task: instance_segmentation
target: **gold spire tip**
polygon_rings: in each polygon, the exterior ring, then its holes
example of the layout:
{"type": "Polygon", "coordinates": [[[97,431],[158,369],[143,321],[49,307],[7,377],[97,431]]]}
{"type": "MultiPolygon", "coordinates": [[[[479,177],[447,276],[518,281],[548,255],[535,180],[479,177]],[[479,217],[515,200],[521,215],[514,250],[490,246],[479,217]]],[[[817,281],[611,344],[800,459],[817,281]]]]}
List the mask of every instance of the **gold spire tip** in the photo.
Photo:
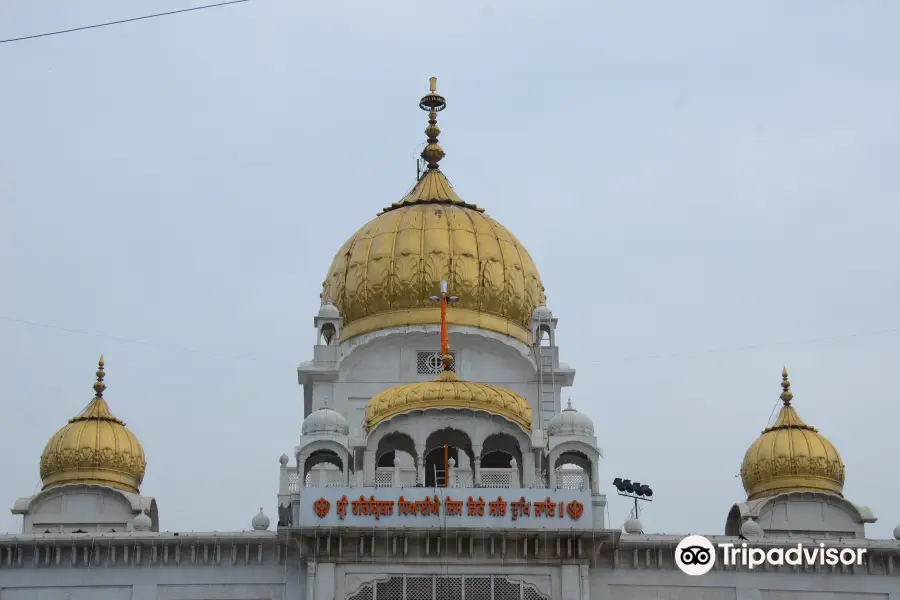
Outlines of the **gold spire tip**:
{"type": "Polygon", "coordinates": [[[786,367],[784,367],[782,373],[782,379],[781,386],[783,390],[780,397],[783,402],[785,406],[789,406],[792,400],[793,395],[790,389],[790,382],[788,378],[788,373],[786,367]]]}
{"type": "Polygon", "coordinates": [[[429,113],[428,125],[425,129],[427,140],[427,144],[420,156],[426,161],[429,170],[436,170],[440,161],[446,154],[438,143],[438,137],[440,133],[440,129],[437,125],[437,112],[446,109],[446,102],[445,98],[436,92],[436,77],[431,77],[429,83],[430,92],[421,98],[419,105],[421,109],[429,113]]]}
{"type": "Polygon", "coordinates": [[[97,398],[101,398],[106,387],[103,381],[105,376],[104,364],[105,365],[103,354],[98,361],[98,369],[96,372],[96,381],[93,386],[94,391],[97,398]]]}

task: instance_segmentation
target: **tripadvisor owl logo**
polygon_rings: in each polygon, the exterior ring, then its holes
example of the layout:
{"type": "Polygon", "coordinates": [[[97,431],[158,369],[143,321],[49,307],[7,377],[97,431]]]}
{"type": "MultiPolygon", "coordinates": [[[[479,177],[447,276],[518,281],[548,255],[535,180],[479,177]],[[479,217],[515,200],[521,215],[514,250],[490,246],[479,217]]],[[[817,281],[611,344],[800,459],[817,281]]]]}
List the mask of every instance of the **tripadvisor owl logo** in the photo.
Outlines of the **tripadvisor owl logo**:
{"type": "Polygon", "coordinates": [[[717,548],[721,548],[723,567],[740,565],[752,569],[766,564],[776,566],[788,565],[797,566],[805,565],[812,566],[862,565],[868,549],[856,547],[828,547],[823,543],[808,545],[798,544],[788,547],[773,546],[767,547],[752,547],[748,544],[720,543],[716,546],[704,536],[691,535],[682,539],[675,549],[675,563],[681,571],[688,575],[695,576],[704,575],[713,569],[717,560],[717,548]]]}
{"type": "Polygon", "coordinates": [[[675,562],[679,569],[687,575],[698,576],[706,574],[714,567],[716,560],[716,551],[712,543],[706,537],[693,535],[683,538],[675,550],[675,562]]]}

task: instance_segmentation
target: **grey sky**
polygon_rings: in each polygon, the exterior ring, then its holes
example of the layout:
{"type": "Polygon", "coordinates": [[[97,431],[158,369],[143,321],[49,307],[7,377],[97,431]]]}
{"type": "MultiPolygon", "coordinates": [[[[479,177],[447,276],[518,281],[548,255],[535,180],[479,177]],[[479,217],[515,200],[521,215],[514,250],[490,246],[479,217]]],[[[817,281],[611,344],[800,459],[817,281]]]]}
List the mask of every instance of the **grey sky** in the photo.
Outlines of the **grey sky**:
{"type": "MultiPolygon", "coordinates": [[[[302,398],[294,367],[311,356],[312,323],[325,270],[343,240],[411,186],[426,116],[415,106],[433,74],[449,105],[440,118],[445,171],[463,198],[484,207],[524,243],[541,269],[564,360],[579,369],[572,401],[593,418],[606,456],[600,468],[614,527],[627,517],[628,505],[609,484],[616,475],[648,482],[658,493],[642,517],[648,531],[722,533],[729,506],[745,497],[737,473],[745,450],[764,427],[778,398],[781,366],[789,366],[798,412],[835,442],[847,465],[846,495],[880,517],[868,533],[884,538],[900,520],[895,469],[900,332],[733,351],[714,350],[900,328],[898,165],[900,161],[900,4],[892,1],[525,2],[451,3],[256,0],[246,4],[0,46],[0,279],[0,316],[160,344],[159,348],[0,320],[2,508],[38,490],[38,456],[50,435],[89,401],[96,358],[106,353],[109,404],[143,442],[150,461],[142,492],[158,497],[163,528],[170,530],[245,530],[260,506],[274,517],[279,454],[291,451],[300,434],[302,398]]],[[[0,39],[189,7],[183,1],[2,0],[0,39]]],[[[0,529],[17,530],[20,520],[4,512],[0,529]]]]}

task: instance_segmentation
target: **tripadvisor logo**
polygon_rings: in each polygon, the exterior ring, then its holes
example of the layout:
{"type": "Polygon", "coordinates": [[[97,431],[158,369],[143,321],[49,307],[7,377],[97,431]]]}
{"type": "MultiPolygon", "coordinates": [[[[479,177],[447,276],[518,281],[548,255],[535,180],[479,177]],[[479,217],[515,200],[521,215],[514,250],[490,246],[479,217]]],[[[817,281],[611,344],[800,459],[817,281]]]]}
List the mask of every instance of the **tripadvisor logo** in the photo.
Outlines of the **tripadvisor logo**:
{"type": "Polygon", "coordinates": [[[688,575],[695,576],[704,575],[712,569],[716,561],[716,555],[715,546],[704,536],[686,536],[678,545],[675,550],[675,563],[681,571],[688,575]]]}
{"type": "Polygon", "coordinates": [[[800,544],[786,548],[774,548],[766,549],[749,547],[747,543],[737,545],[733,543],[721,543],[715,546],[704,536],[687,536],[677,546],[675,552],[675,562],[679,569],[687,575],[695,576],[707,574],[715,565],[717,558],[717,547],[722,549],[721,556],[724,566],[742,565],[751,570],[764,564],[775,566],[786,565],[830,566],[862,564],[866,549],[862,548],[827,548],[824,543],[807,546],[800,544]]]}

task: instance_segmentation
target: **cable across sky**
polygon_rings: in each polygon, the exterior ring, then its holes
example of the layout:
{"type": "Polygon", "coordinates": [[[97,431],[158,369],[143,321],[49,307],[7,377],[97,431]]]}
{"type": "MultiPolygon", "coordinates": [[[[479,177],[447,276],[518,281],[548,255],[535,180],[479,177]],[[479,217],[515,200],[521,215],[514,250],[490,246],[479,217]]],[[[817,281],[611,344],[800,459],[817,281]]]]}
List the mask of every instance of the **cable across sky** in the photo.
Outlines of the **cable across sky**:
{"type": "Polygon", "coordinates": [[[189,8],[120,20],[68,29],[1,40],[0,44],[27,40],[51,36],[120,24],[183,13],[219,7],[233,4],[249,2],[251,0],[230,0],[228,1],[215,4],[189,8]]]}

